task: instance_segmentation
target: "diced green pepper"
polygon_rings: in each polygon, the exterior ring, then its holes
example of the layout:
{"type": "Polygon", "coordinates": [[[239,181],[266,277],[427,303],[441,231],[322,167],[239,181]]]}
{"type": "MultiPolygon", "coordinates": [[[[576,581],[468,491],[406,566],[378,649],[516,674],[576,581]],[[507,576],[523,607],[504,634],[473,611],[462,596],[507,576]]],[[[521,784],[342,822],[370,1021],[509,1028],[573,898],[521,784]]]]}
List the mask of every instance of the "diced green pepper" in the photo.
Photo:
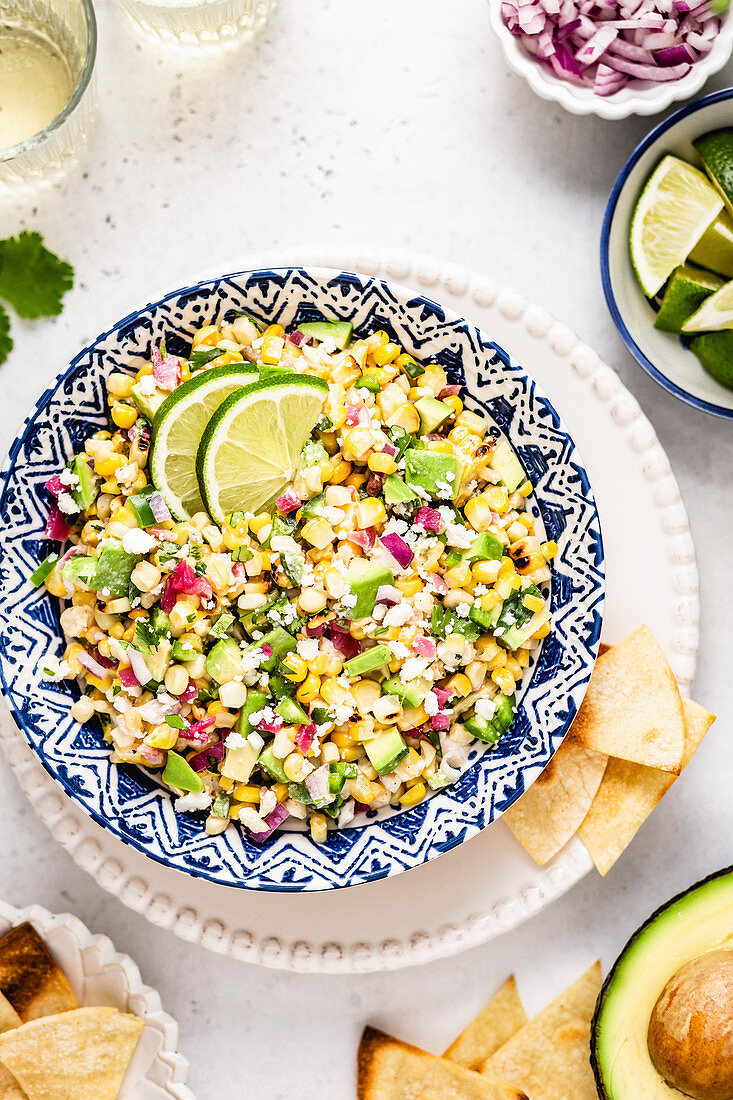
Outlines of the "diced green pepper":
{"type": "Polygon", "coordinates": [[[415,358],[408,355],[403,355],[400,359],[400,364],[402,369],[411,379],[415,379],[424,373],[424,367],[413,359],[415,358]]]}
{"type": "Polygon", "coordinates": [[[184,757],[169,749],[165,769],[163,775],[164,782],[170,786],[193,793],[201,793],[204,789],[201,777],[193,770],[184,757]]]}
{"type": "Polygon", "coordinates": [[[406,452],[414,442],[413,437],[405,429],[398,425],[390,427],[388,434],[390,439],[397,449],[397,454],[393,457],[395,462],[399,462],[406,452]]]}
{"type": "Polygon", "coordinates": [[[500,540],[488,532],[482,532],[476,537],[471,546],[463,555],[463,561],[472,562],[484,560],[500,560],[504,552],[504,547],[500,540]]]}
{"type": "Polygon", "coordinates": [[[257,761],[257,766],[273,779],[277,782],[285,783],[289,783],[288,777],[284,771],[282,760],[274,755],[270,746],[266,746],[261,752],[257,761]]]}
{"type": "Polygon", "coordinates": [[[83,511],[89,508],[96,498],[99,491],[87,459],[85,455],[77,455],[74,459],[71,469],[73,474],[78,478],[78,483],[72,491],[72,495],[78,507],[83,511]]]}
{"type": "Polygon", "coordinates": [[[227,637],[229,630],[235,621],[235,617],[231,612],[225,611],[221,613],[208,632],[208,636],[220,639],[227,637]]]}
{"type": "Polygon", "coordinates": [[[257,648],[262,649],[267,645],[273,652],[262,661],[260,667],[268,671],[272,671],[280,660],[296,649],[297,641],[283,627],[276,626],[255,643],[249,647],[250,651],[257,648]]]}
{"type": "Polygon", "coordinates": [[[37,589],[44,581],[54,569],[59,560],[59,553],[52,553],[40,564],[30,577],[30,581],[37,589]]]}
{"type": "Polygon", "coordinates": [[[173,642],[172,651],[172,657],[175,662],[186,662],[194,660],[199,652],[189,643],[177,639],[173,642]]]}
{"type": "Polygon", "coordinates": [[[464,721],[465,729],[473,736],[480,740],[493,745],[499,741],[501,734],[492,721],[474,715],[474,716],[464,721]]]}
{"type": "Polygon", "coordinates": [[[266,705],[267,696],[262,692],[249,689],[247,693],[247,698],[238,718],[236,730],[243,737],[248,737],[253,730],[250,721],[250,717],[254,714],[258,712],[266,705]]]}
{"type": "Polygon", "coordinates": [[[325,492],[318,494],[302,504],[302,514],[304,518],[314,518],[317,514],[317,509],[325,505],[325,492]]]}
{"type": "Polygon", "coordinates": [[[307,714],[297,701],[293,698],[288,696],[283,696],[276,707],[276,712],[283,720],[287,724],[301,725],[308,724],[309,718],[307,714]]]}
{"type": "Polygon", "coordinates": [[[387,476],[384,483],[383,491],[385,503],[389,505],[418,502],[420,499],[413,489],[407,486],[405,482],[396,475],[392,474],[387,476]]]}
{"type": "Polygon", "coordinates": [[[336,795],[340,794],[347,780],[356,780],[358,775],[358,770],[355,762],[336,761],[329,764],[329,792],[336,795]]]}
{"type": "Polygon", "coordinates": [[[226,820],[229,818],[230,806],[230,795],[221,791],[215,795],[211,810],[213,815],[226,820]]]}
{"type": "Polygon", "coordinates": [[[144,528],[155,526],[157,522],[150,505],[150,498],[156,491],[153,485],[149,483],[137,494],[129,497],[129,504],[137,520],[140,527],[144,528]]]}
{"type": "Polygon", "coordinates": [[[358,381],[354,385],[354,389],[364,389],[375,394],[379,393],[381,388],[379,377],[375,371],[366,371],[358,381]]]}

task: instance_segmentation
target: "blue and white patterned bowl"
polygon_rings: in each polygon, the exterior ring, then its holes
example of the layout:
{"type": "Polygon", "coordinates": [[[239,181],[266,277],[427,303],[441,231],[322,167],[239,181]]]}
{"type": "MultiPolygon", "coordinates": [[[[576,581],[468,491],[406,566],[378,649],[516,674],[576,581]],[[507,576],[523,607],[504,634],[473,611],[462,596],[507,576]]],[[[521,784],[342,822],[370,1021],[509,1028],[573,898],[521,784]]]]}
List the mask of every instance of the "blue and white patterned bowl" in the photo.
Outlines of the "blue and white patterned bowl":
{"type": "Polygon", "coordinates": [[[17,724],[49,774],[95,821],[156,862],[231,887],[298,892],[360,884],[410,869],[455,847],[498,818],[534,781],[561,743],[582,700],[594,664],[600,636],[604,594],[603,549],[595,503],[581,457],[555,409],[518,364],[484,334],[450,311],[407,289],[372,278],[321,269],[286,269],[236,273],[178,290],[130,315],[80,353],[40,398],[11,449],[4,468],[0,506],[0,680],[17,724]],[[41,669],[45,656],[63,652],[58,602],[29,583],[29,575],[51,548],[43,533],[48,501],[43,486],[91,432],[105,426],[103,377],[115,369],[128,369],[149,355],[152,344],[162,340],[173,353],[186,353],[194,330],[236,308],[285,325],[332,316],[351,320],[360,335],[383,329],[417,357],[440,361],[453,381],[466,385],[465,404],[494,421],[512,441],[536,490],[529,503],[539,527],[559,545],[551,585],[553,628],[522,685],[516,721],[495,751],[474,747],[460,781],[412,809],[374,813],[316,846],[306,832],[281,832],[260,848],[235,826],[216,838],[205,835],[202,815],[179,814],[152,772],[112,765],[96,722],[81,727],[70,718],[69,707],[79,692],[75,684],[45,682],[41,669]]]}

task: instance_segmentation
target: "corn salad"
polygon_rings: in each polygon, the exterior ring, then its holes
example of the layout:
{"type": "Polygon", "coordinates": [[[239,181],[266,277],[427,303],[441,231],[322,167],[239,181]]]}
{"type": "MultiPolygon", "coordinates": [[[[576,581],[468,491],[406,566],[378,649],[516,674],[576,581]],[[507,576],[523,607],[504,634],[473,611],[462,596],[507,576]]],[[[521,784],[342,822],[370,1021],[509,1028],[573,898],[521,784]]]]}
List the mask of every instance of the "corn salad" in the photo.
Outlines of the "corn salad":
{"type": "Polygon", "coordinates": [[[350,332],[340,346],[317,325],[318,336],[240,318],[198,330],[188,359],[178,360],[174,385],[184,384],[194,371],[242,362],[317,375],[330,383],[321,418],[303,451],[299,471],[271,514],[233,513],[221,527],[202,512],[176,523],[146,471],[152,424],[143,416],[158,392],[159,364],[171,363],[162,347],[137,374],[112,373],[106,381],[111,423],[87,440],[83,450],[48,487],[55,498],[50,534],[69,543],[65,554],[49,556],[32,578],[66,603],[60,621],[68,642],[62,661],[44,669],[49,678],[79,678],[84,693],[71,709],[78,722],[99,718],[114,762],[155,769],[175,796],[177,811],[204,812],[206,833],[217,834],[236,821],[260,842],[289,818],[307,819],[314,842],[325,842],[329,827],[345,825],[366,808],[411,807],[457,778],[476,739],[495,745],[513,722],[516,687],[541,639],[550,632],[550,613],[542,589],[556,545],[540,542],[526,506],[531,487],[507,440],[468,409],[438,363],[419,364],[382,330],[360,340],[350,332]]]}

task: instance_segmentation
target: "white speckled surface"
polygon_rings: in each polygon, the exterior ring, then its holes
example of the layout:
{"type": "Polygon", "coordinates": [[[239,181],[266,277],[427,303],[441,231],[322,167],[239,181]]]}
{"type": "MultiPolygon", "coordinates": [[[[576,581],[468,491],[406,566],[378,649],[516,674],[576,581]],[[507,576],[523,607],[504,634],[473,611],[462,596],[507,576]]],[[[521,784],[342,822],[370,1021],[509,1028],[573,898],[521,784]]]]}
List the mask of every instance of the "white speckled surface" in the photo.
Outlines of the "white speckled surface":
{"type": "MultiPolygon", "coordinates": [[[[733,592],[727,578],[733,436],[728,425],[688,409],[657,388],[626,355],[606,313],[598,272],[598,238],[605,197],[622,162],[652,122],[637,119],[615,124],[573,117],[534,97],[521,78],[507,73],[482,0],[375,0],[360,6],[340,0],[283,0],[257,47],[221,57],[157,55],[105,0],[100,0],[100,111],[90,159],[64,186],[30,197],[0,195],[0,236],[35,227],[78,270],[77,286],[57,323],[13,324],[17,350],[3,367],[0,447],[4,452],[29,404],[53,373],[86,341],[147,294],[233,256],[296,243],[371,244],[426,251],[497,276],[568,322],[617,369],[650,416],[680,480],[697,542],[702,583],[703,637],[695,696],[722,716],[694,762],[606,881],[592,875],[567,897],[513,934],[452,960],[382,976],[312,977],[255,969],[184,944],[114,902],[55,845],[3,763],[0,777],[0,895],[18,907],[37,901],[54,911],[69,910],[131,954],[181,1025],[181,1046],[193,1065],[189,1082],[199,1100],[255,1094],[262,1100],[353,1095],[354,1057],[360,1029],[368,1021],[439,1051],[512,968],[533,1010],[599,954],[608,965],[630,932],[662,900],[710,871],[733,861],[727,713],[733,592]]],[[[640,569],[654,569],[639,547],[640,569]]],[[[721,74],[705,90],[726,86],[721,74]]]]}

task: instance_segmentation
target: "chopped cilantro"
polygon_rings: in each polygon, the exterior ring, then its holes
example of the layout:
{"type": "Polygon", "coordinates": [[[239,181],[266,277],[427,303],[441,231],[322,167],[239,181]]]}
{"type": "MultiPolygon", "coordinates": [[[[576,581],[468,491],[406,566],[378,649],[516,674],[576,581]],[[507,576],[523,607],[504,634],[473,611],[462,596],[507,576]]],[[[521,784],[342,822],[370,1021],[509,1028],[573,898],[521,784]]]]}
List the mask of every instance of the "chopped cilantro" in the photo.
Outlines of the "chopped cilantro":
{"type": "Polygon", "coordinates": [[[63,295],[73,286],[73,268],[44,247],[40,233],[23,231],[17,238],[10,238],[0,241],[0,297],[12,305],[20,317],[31,319],[46,316],[58,315],[61,311],[63,295]]]}
{"type": "Polygon", "coordinates": [[[151,648],[157,647],[159,639],[156,633],[146,621],[138,621],[136,625],[133,641],[133,647],[139,651],[150,653],[151,648]]]}
{"type": "Polygon", "coordinates": [[[446,635],[454,633],[463,635],[468,642],[475,642],[481,633],[481,628],[471,620],[462,618],[451,611],[440,606],[435,606],[432,611],[432,634],[441,639],[445,639],[446,635]]]}
{"type": "Polygon", "coordinates": [[[171,727],[177,729],[182,729],[186,728],[186,724],[182,718],[178,715],[167,715],[165,718],[165,722],[171,727]]]}
{"type": "Polygon", "coordinates": [[[224,354],[224,349],[216,348],[198,349],[192,351],[188,361],[190,369],[192,373],[202,368],[214,359],[224,354]]]}

